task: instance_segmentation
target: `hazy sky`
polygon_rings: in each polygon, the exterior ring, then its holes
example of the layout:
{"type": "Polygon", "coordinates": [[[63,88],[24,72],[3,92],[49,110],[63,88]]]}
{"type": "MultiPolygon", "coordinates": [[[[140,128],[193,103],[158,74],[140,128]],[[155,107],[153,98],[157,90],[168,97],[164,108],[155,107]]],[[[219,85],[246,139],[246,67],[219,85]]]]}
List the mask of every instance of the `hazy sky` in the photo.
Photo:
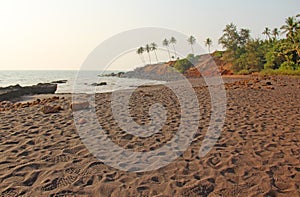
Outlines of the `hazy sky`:
{"type": "Polygon", "coordinates": [[[262,37],[261,33],[266,26],[271,28],[279,27],[283,24],[286,17],[300,13],[300,0],[294,0],[209,0],[153,0],[149,1],[143,0],[49,0],[0,0],[0,70],[7,70],[58,70],[78,69],[90,52],[103,41],[114,35],[124,31],[142,27],[162,27],[181,32],[188,35],[194,35],[203,47],[205,38],[210,37],[214,42],[213,49],[220,48],[217,43],[218,39],[222,34],[222,30],[226,24],[232,22],[239,26],[251,29],[253,37],[262,37]]]}

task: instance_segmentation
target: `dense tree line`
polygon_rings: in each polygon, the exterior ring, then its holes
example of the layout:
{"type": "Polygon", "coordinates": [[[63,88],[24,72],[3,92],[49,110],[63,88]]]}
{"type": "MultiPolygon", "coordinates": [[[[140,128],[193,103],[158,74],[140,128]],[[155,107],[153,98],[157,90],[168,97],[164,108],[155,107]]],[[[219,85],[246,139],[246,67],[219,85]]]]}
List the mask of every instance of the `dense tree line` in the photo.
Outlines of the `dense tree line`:
{"type": "Polygon", "coordinates": [[[278,28],[272,30],[266,27],[262,34],[266,35],[266,39],[255,39],[250,36],[250,30],[246,29],[238,29],[233,23],[227,25],[223,31],[223,36],[219,39],[219,43],[226,50],[222,53],[222,57],[225,61],[233,64],[232,70],[237,74],[248,74],[254,72],[275,70],[283,73],[294,73],[300,73],[300,53],[299,49],[300,43],[300,29],[299,14],[295,17],[288,17],[280,29],[281,33],[278,28]],[[280,40],[279,36],[280,34],[284,36],[280,40]]]}

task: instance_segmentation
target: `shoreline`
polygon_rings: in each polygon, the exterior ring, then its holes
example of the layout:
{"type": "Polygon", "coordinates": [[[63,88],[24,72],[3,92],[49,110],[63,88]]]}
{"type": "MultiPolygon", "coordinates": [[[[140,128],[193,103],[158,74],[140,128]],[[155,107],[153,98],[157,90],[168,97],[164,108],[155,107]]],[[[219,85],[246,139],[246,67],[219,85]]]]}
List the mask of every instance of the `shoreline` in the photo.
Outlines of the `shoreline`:
{"type": "MultiPolygon", "coordinates": [[[[48,99],[55,96],[70,97],[74,94],[77,94],[90,95],[94,93],[55,93],[53,94],[37,94],[20,96],[19,98],[15,98],[10,100],[3,100],[5,101],[9,101],[13,103],[21,103],[32,102],[38,99],[48,99]]],[[[275,78],[279,79],[284,78],[294,78],[291,76],[267,76],[247,75],[223,75],[225,76],[221,76],[225,86],[227,86],[231,84],[235,84],[233,83],[240,80],[250,80],[255,78],[258,79],[268,78],[270,79],[275,78]]],[[[202,77],[200,78],[187,78],[188,81],[195,86],[195,84],[202,86],[206,86],[205,81],[204,83],[202,77]],[[202,81],[199,85],[199,83],[192,83],[195,81],[202,81]]],[[[156,84],[152,85],[142,85],[138,87],[134,87],[126,89],[121,90],[123,91],[130,90],[140,88],[152,88],[164,86],[164,84],[156,84]]],[[[112,93],[113,91],[108,91],[106,92],[97,92],[94,94],[99,94],[112,93]]],[[[166,81],[166,85],[168,83],[180,83],[180,81],[166,81]]],[[[5,88],[7,87],[3,87],[1,88],[5,88]]],[[[113,90],[115,91],[119,91],[117,90],[113,90]]]]}
{"type": "MultiPolygon", "coordinates": [[[[264,78],[275,78],[279,79],[284,78],[300,78],[297,76],[291,76],[287,75],[281,76],[274,75],[274,76],[252,75],[222,75],[221,77],[224,82],[224,84],[229,84],[237,80],[241,80],[257,78],[259,79],[264,78]]],[[[23,102],[27,100],[37,99],[39,96],[40,95],[41,98],[54,96],[57,95],[71,95],[75,93],[69,93],[71,92],[66,93],[61,92],[59,93],[47,94],[33,94],[20,96],[24,98],[16,99],[12,99],[11,101],[14,102],[18,102],[19,99],[22,103],[23,102]]],[[[187,80],[192,81],[202,80],[204,78],[202,77],[198,77],[192,78],[194,77],[190,78],[186,78],[187,80]]],[[[141,87],[152,87],[164,85],[165,84],[155,84],[151,85],[141,85],[141,87]]],[[[113,91],[100,92],[96,92],[96,94],[103,93],[110,93],[114,91],[119,91],[117,90],[111,90],[113,91]]],[[[176,80],[174,81],[163,81],[166,83],[171,83],[176,82],[176,80]]],[[[0,87],[1,88],[7,88],[12,86],[16,86],[17,85],[13,85],[5,87],[0,87]]],[[[92,93],[77,93],[80,94],[94,94],[92,93]]],[[[133,87],[131,88],[127,88],[130,89],[134,89],[138,87],[133,87]]],[[[11,100],[3,100],[5,101],[9,101],[11,100]]],[[[128,78],[131,79],[133,78],[128,78]]],[[[122,89],[125,90],[127,89],[122,89]]]]}

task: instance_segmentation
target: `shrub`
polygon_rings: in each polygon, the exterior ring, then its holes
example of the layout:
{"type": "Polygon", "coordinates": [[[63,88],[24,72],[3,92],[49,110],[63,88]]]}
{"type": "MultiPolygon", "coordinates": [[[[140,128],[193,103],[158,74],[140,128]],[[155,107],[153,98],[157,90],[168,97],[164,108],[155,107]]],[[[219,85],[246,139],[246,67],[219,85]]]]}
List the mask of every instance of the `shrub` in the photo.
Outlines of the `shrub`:
{"type": "Polygon", "coordinates": [[[248,75],[252,73],[248,70],[240,70],[240,71],[236,73],[239,75],[248,75]]]}
{"type": "Polygon", "coordinates": [[[297,66],[294,62],[290,61],[285,61],[287,62],[282,63],[279,69],[282,70],[295,70],[297,66]]]}
{"type": "Polygon", "coordinates": [[[258,69],[249,69],[250,74],[251,73],[255,73],[261,71],[258,69]]]}
{"type": "Polygon", "coordinates": [[[215,51],[213,54],[214,57],[218,58],[222,58],[223,54],[223,51],[215,51]]]}
{"type": "Polygon", "coordinates": [[[174,65],[174,67],[178,72],[183,73],[185,72],[190,68],[194,65],[187,59],[180,59],[179,61],[178,59],[174,65]]]}

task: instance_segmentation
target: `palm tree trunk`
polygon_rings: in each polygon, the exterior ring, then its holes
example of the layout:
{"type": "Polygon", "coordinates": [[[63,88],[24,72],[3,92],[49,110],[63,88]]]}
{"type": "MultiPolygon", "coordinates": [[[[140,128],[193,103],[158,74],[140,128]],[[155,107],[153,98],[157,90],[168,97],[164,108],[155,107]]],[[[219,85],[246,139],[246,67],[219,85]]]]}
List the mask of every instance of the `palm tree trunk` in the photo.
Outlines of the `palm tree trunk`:
{"type": "Polygon", "coordinates": [[[298,56],[300,56],[299,43],[297,43],[293,37],[293,35],[289,36],[293,44],[295,44],[296,48],[295,46],[296,53],[297,51],[298,56]]]}
{"type": "Polygon", "coordinates": [[[142,57],[144,65],[146,64],[145,58],[142,53],[142,57]]]}
{"type": "Polygon", "coordinates": [[[140,58],[143,64],[144,64],[144,60],[141,54],[140,53],[140,58]]]}
{"type": "Polygon", "coordinates": [[[157,62],[158,64],[158,59],[156,51],[154,51],[157,62]]]}
{"type": "Polygon", "coordinates": [[[300,56],[300,54],[299,45],[296,45],[296,51],[298,55],[299,58],[300,56]]]}
{"type": "Polygon", "coordinates": [[[151,65],[151,57],[149,51],[148,54],[150,63],[151,65]]]}
{"type": "Polygon", "coordinates": [[[175,45],[173,43],[174,55],[175,59],[177,59],[177,53],[175,47],[175,45]]]}
{"type": "Polygon", "coordinates": [[[194,52],[193,45],[191,45],[192,54],[194,54],[194,52]]]}
{"type": "Polygon", "coordinates": [[[167,47],[168,52],[170,61],[171,61],[170,50],[169,52],[169,47],[167,47]]]}

